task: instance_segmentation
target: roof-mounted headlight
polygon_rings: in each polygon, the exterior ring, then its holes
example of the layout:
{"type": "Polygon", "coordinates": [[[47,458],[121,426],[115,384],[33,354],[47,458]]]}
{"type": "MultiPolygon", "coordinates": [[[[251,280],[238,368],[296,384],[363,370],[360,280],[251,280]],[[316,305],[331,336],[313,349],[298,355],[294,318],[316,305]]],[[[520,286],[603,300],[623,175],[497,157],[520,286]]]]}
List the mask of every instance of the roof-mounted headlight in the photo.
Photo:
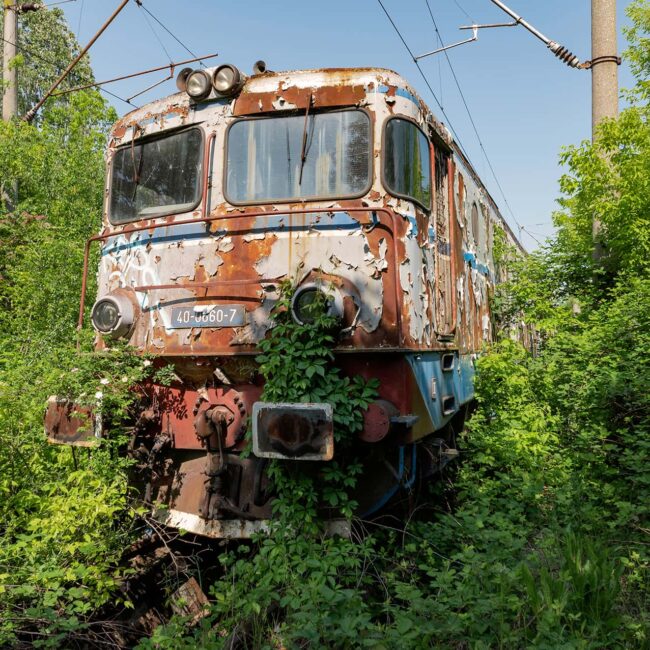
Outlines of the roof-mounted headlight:
{"type": "Polygon", "coordinates": [[[189,75],[193,72],[193,68],[186,67],[181,70],[177,76],[176,81],[176,85],[179,91],[185,92],[187,87],[187,79],[189,75]]]}
{"type": "Polygon", "coordinates": [[[187,75],[185,82],[185,89],[190,98],[196,101],[200,101],[208,97],[211,91],[211,81],[209,75],[205,72],[201,70],[195,70],[187,75]]]}
{"type": "Polygon", "coordinates": [[[99,299],[93,307],[91,317],[92,323],[96,330],[102,334],[117,338],[122,337],[129,333],[135,321],[135,308],[134,304],[127,296],[117,293],[115,294],[109,294],[99,299]]]}
{"type": "Polygon", "coordinates": [[[212,84],[217,94],[223,97],[228,97],[233,95],[241,89],[244,79],[239,70],[234,66],[230,64],[225,64],[218,67],[213,74],[212,84]]]}

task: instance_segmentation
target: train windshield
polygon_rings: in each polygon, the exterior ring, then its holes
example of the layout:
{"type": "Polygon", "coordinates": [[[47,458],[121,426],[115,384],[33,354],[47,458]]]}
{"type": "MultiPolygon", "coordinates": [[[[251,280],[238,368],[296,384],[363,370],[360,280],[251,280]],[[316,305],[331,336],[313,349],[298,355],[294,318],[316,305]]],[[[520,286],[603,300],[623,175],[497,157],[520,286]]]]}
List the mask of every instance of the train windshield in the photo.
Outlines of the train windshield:
{"type": "Polygon", "coordinates": [[[227,156],[226,193],[229,202],[236,204],[278,201],[362,196],[368,189],[371,181],[370,122],[368,115],[359,109],[338,112],[266,118],[245,119],[234,123],[228,133],[227,156]]]}
{"type": "Polygon", "coordinates": [[[117,224],[192,210],[200,200],[203,137],[199,129],[192,129],[155,139],[127,145],[117,150],[113,158],[110,209],[110,222],[117,224]]]}

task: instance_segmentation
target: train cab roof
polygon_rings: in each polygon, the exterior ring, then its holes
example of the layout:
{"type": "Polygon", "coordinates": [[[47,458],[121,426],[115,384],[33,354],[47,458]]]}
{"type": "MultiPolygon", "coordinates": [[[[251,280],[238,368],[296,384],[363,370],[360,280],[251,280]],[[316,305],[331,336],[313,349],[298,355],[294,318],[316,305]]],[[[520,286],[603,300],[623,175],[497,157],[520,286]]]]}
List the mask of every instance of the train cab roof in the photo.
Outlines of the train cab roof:
{"type": "Polygon", "coordinates": [[[394,71],[382,68],[330,68],[276,72],[270,71],[247,76],[237,72],[241,81],[235,92],[222,96],[213,89],[204,97],[192,100],[185,84],[189,76],[196,73],[212,79],[224,65],[213,68],[181,71],[177,80],[181,91],[145,105],[126,114],[115,125],[112,131],[114,137],[122,139],[126,130],[136,124],[143,129],[148,124],[177,116],[188,122],[198,121],[189,117],[192,112],[201,112],[211,107],[217,110],[228,107],[232,116],[264,114],[290,110],[305,110],[308,103],[311,110],[349,106],[363,106],[368,104],[375,93],[391,97],[407,98],[416,106],[422,117],[434,125],[441,138],[451,147],[452,139],[444,125],[437,121],[425,103],[403,77],[394,71]]]}

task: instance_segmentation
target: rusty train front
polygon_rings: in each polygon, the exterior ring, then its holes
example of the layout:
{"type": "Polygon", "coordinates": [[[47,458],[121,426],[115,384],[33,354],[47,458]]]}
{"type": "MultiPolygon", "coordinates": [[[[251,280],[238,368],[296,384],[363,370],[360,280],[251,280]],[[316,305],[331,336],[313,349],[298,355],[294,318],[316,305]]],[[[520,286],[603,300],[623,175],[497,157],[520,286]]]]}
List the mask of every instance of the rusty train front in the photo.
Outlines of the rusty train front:
{"type": "MultiPolygon", "coordinates": [[[[144,472],[143,489],[163,523],[213,537],[243,537],[265,526],[272,512],[266,472],[269,457],[322,463],[336,456],[329,405],[298,406],[260,403],[263,384],[255,359],[258,343],[267,333],[282,281],[289,280],[295,289],[291,314],[299,321],[314,292],[326,293],[326,303],[340,323],[335,354],[344,373],[379,379],[379,398],[366,410],[357,448],[368,464],[357,495],[360,516],[371,516],[421,478],[438,470],[455,454],[449,436],[473,398],[474,360],[492,333],[488,297],[496,279],[491,250],[497,229],[516,243],[485,188],[446,130],[399,74],[383,69],[336,69],[257,73],[247,77],[233,66],[181,72],[177,82],[181,92],[129,113],[114,126],[109,139],[103,230],[91,241],[101,248],[97,299],[91,311],[99,349],[119,338],[173,371],[171,385],[149,384],[135,423],[144,472]],[[216,494],[209,477],[215,461],[227,468],[216,494]],[[253,432],[254,453],[242,458],[249,426],[253,432]],[[223,458],[216,459],[211,443],[217,431],[223,458]]],[[[50,405],[48,433],[51,441],[87,444],[57,403],[50,405]]]]}

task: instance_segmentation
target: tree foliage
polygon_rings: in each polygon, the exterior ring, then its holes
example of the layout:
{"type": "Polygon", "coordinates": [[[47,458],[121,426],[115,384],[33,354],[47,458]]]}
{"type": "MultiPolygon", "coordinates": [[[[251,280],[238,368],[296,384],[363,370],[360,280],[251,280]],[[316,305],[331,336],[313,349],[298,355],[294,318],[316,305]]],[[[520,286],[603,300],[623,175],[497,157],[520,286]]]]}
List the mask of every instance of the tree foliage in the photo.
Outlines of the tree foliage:
{"type": "MultiPolygon", "coordinates": [[[[100,359],[84,353],[92,346],[84,333],[78,352],[76,328],[84,241],[100,227],[104,168],[103,153],[107,128],[116,116],[96,91],[85,91],[48,104],[37,125],[20,122],[0,123],[0,178],[5,189],[18,187],[13,205],[0,204],[0,646],[65,645],[65,634],[80,630],[106,599],[116,599],[116,588],[124,571],[117,564],[134,519],[123,461],[115,455],[113,446],[119,444],[120,424],[130,399],[127,389],[147,371],[142,362],[118,350],[100,359]],[[70,449],[48,446],[43,435],[43,414],[48,395],[60,394],[95,403],[100,392],[105,409],[117,425],[113,442],[73,457],[70,449]]],[[[59,12],[43,10],[22,18],[21,44],[40,56],[18,61],[22,81],[21,110],[27,108],[52,81],[56,70],[42,59],[52,57],[65,65],[77,47],[59,12]]],[[[90,74],[87,62],[79,73],[90,74]]]]}

